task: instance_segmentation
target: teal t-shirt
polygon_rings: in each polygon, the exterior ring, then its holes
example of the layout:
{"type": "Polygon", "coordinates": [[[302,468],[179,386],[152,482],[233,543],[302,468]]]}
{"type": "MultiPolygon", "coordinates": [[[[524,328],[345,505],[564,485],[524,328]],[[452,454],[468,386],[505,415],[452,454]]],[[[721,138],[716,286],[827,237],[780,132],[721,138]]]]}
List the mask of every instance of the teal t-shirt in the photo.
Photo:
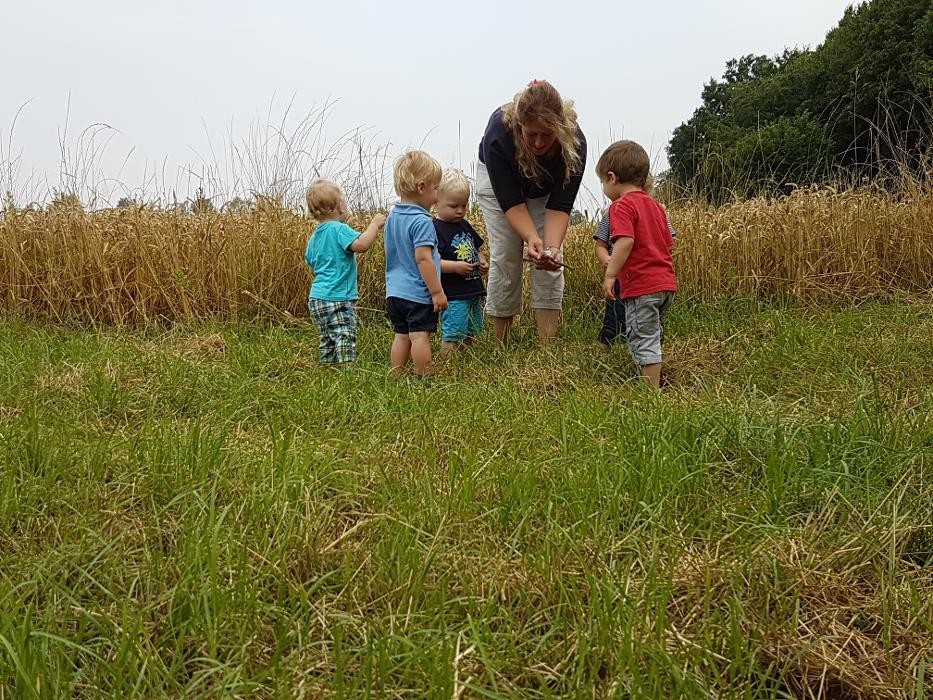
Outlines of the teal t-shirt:
{"type": "Polygon", "coordinates": [[[305,256],[306,262],[313,270],[315,276],[310,291],[309,298],[327,301],[354,301],[358,299],[358,286],[357,263],[355,253],[348,248],[361,234],[343,222],[335,221],[327,221],[317,227],[308,241],[305,256]]]}

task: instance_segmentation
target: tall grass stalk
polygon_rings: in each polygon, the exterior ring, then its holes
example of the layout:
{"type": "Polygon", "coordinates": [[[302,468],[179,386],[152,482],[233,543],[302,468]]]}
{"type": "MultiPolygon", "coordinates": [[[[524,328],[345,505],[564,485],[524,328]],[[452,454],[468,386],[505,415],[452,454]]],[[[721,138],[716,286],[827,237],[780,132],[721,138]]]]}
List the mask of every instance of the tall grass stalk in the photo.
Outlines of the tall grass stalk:
{"type": "MultiPolygon", "coordinates": [[[[310,277],[303,260],[303,249],[315,222],[265,196],[248,211],[193,213],[140,206],[114,210],[87,211],[65,204],[45,209],[8,209],[0,218],[0,308],[25,315],[98,324],[130,324],[150,320],[237,316],[271,308],[302,316],[310,277]]],[[[794,299],[802,303],[855,302],[899,293],[922,294],[933,288],[933,190],[918,187],[899,197],[868,190],[803,189],[781,199],[755,199],[716,207],[689,201],[673,202],[669,213],[678,232],[675,257],[683,297],[701,300],[741,297],[794,299]]],[[[598,302],[600,273],[592,249],[592,223],[571,227],[566,244],[568,294],[564,310],[568,317],[591,313],[598,302]]],[[[384,290],[381,244],[363,258],[361,273],[362,306],[379,308],[384,290]]],[[[360,201],[369,203],[374,197],[359,191],[360,201]]],[[[364,216],[350,222],[362,227],[364,216]]]]}

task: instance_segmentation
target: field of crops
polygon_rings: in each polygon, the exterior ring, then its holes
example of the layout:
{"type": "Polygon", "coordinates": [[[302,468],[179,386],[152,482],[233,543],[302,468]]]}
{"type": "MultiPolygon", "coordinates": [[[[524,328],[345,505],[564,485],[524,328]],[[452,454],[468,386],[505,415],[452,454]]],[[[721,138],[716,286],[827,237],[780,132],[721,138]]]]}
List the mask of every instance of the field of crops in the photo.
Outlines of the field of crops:
{"type": "MultiPolygon", "coordinates": [[[[304,316],[309,273],[301,256],[313,223],[299,214],[262,202],[250,212],[235,214],[210,212],[197,215],[140,208],[86,212],[79,208],[58,207],[45,210],[8,211],[0,219],[0,309],[31,316],[93,324],[133,324],[144,321],[236,316],[270,308],[304,316]]],[[[719,207],[675,202],[668,209],[679,234],[675,258],[683,297],[707,301],[726,298],[792,299],[805,303],[851,303],[903,293],[929,293],[933,279],[933,192],[918,188],[901,198],[868,192],[805,190],[779,200],[752,200],[719,207]]],[[[570,266],[565,313],[570,317],[590,313],[598,303],[600,275],[592,249],[592,223],[572,227],[565,249],[570,266]]],[[[383,265],[379,247],[366,257],[360,283],[363,307],[380,307],[384,294],[383,265]]]]}

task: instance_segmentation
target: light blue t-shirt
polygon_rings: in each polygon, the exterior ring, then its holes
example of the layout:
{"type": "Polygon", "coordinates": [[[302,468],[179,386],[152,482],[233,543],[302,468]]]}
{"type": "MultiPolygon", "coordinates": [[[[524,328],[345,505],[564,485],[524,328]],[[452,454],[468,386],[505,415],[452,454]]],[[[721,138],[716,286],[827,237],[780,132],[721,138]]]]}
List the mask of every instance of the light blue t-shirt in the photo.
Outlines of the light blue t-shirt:
{"type": "Polygon", "coordinates": [[[327,301],[354,301],[358,299],[358,281],[356,254],[348,248],[361,234],[343,222],[337,221],[326,221],[317,227],[308,242],[304,259],[313,270],[315,275],[310,291],[309,298],[327,301]]]}
{"type": "Polygon", "coordinates": [[[422,246],[430,246],[437,274],[440,280],[440,259],[435,228],[429,213],[420,206],[412,204],[398,204],[392,210],[385,224],[384,235],[386,254],[386,297],[395,297],[418,303],[432,304],[431,296],[415,261],[415,248],[422,246]]]}

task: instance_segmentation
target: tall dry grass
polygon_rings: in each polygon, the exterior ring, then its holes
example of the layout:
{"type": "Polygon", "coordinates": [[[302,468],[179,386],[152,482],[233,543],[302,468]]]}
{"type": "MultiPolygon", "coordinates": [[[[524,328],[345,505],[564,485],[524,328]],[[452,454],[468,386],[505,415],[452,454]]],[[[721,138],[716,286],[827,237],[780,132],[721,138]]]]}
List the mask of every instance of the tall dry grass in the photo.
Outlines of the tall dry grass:
{"type": "MultiPolygon", "coordinates": [[[[239,315],[271,308],[302,316],[310,277],[303,260],[304,247],[314,222],[263,199],[252,211],[236,213],[167,211],[145,207],[87,212],[78,207],[19,210],[8,208],[0,217],[0,309],[18,314],[91,324],[130,324],[160,319],[239,315]]],[[[802,303],[856,301],[899,293],[929,293],[933,287],[933,191],[917,188],[899,197],[870,191],[801,190],[779,200],[758,199],[716,207],[690,202],[672,205],[669,213],[679,233],[675,253],[682,296],[703,300],[733,297],[790,297],[802,303]]],[[[565,311],[572,315],[587,313],[598,301],[600,272],[592,252],[592,223],[573,227],[567,238],[568,290],[565,311]]],[[[361,260],[361,306],[380,307],[384,289],[382,253],[379,245],[361,260]]]]}

